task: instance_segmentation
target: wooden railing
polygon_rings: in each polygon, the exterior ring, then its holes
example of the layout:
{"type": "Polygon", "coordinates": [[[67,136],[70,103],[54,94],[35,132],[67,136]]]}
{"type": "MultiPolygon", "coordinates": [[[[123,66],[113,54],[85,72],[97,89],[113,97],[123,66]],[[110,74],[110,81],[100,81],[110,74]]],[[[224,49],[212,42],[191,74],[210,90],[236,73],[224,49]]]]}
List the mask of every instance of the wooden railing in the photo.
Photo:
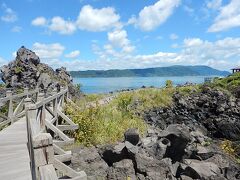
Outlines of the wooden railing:
{"type": "Polygon", "coordinates": [[[66,176],[70,178],[85,180],[87,177],[84,171],[78,172],[75,171],[63,163],[66,161],[70,161],[71,157],[71,153],[65,151],[60,147],[62,146],[73,143],[74,139],[69,138],[63,131],[68,130],[73,130],[79,127],[69,119],[62,111],[64,104],[68,99],[68,89],[61,88],[61,92],[53,91],[51,96],[45,98],[43,93],[39,93],[38,100],[35,104],[31,103],[30,99],[26,99],[26,112],[28,132],[28,144],[31,160],[31,164],[32,174],[33,178],[38,179],[44,179],[48,180],[57,179],[61,176],[66,176]],[[61,121],[59,121],[59,117],[61,117],[61,121]]]}
{"type": "Polygon", "coordinates": [[[39,91],[39,89],[36,89],[32,91],[29,91],[28,88],[25,88],[23,93],[17,94],[12,94],[14,93],[10,90],[6,91],[6,97],[2,98],[0,98],[0,110],[3,106],[6,110],[6,112],[4,113],[0,113],[0,117],[2,121],[0,123],[0,129],[1,129],[5,126],[11,123],[11,124],[15,122],[17,120],[25,115],[24,103],[24,99],[28,97],[31,97],[31,101],[34,102],[36,101],[39,91]]]}
{"type": "Polygon", "coordinates": [[[37,89],[31,92],[29,92],[26,88],[22,94],[13,95],[9,90],[6,94],[6,97],[0,99],[0,103],[8,106],[8,116],[1,115],[4,120],[0,125],[1,126],[8,124],[13,123],[19,119],[26,117],[28,146],[32,176],[33,180],[56,180],[60,178],[63,179],[66,177],[77,180],[88,180],[85,171],[77,172],[63,163],[71,160],[71,152],[67,152],[62,149],[62,146],[73,143],[74,139],[68,137],[64,132],[66,130],[73,130],[79,128],[76,124],[62,112],[66,101],[71,101],[68,96],[68,88],[62,88],[58,93],[55,89],[48,97],[37,89]]]}

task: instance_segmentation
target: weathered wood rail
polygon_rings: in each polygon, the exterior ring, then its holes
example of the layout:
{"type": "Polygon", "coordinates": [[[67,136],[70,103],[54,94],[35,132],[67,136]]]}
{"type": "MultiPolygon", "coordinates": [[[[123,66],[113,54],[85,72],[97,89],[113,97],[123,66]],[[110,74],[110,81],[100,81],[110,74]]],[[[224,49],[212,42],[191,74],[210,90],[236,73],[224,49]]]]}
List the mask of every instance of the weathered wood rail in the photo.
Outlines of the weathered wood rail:
{"type": "MultiPolygon", "coordinates": [[[[67,152],[62,149],[62,146],[73,143],[74,139],[69,138],[64,132],[66,130],[73,130],[79,128],[76,124],[62,112],[62,110],[66,101],[70,101],[67,88],[62,88],[58,93],[56,89],[46,98],[44,93],[41,92],[37,89],[31,92],[29,92],[26,88],[22,94],[13,95],[10,91],[7,92],[6,97],[0,99],[0,104],[7,103],[8,111],[7,116],[2,115],[5,120],[0,124],[1,127],[11,123],[10,127],[3,130],[6,134],[7,130],[11,128],[12,124],[22,118],[26,124],[26,136],[27,147],[29,154],[29,167],[32,179],[43,180],[55,180],[60,178],[63,179],[86,180],[87,178],[85,171],[77,172],[63,163],[71,160],[71,152],[67,152]],[[17,104],[14,109],[14,102],[20,102],[17,104]]],[[[1,163],[0,168],[1,170],[1,163]]],[[[1,180],[1,173],[0,178],[1,180]]]]}

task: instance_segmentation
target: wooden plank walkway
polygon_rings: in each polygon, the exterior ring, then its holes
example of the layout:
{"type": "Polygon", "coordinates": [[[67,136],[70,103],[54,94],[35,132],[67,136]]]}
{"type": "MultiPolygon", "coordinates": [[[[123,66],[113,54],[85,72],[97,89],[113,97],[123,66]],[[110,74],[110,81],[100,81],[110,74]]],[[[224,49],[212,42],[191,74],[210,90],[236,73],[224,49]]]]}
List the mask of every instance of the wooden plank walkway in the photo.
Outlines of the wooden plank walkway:
{"type": "Polygon", "coordinates": [[[27,135],[26,118],[24,117],[19,120],[1,131],[0,132],[0,179],[3,180],[30,180],[32,179],[30,166],[30,162],[29,153],[27,145],[27,135]]]}
{"type": "MultiPolygon", "coordinates": [[[[76,172],[64,163],[65,162],[70,160],[70,155],[58,146],[57,143],[64,145],[74,142],[74,139],[68,137],[63,131],[66,130],[73,130],[78,128],[78,126],[62,112],[65,101],[68,102],[68,89],[61,87],[61,91],[54,90],[51,96],[45,98],[45,94],[38,91],[29,92],[26,88],[23,93],[14,95],[9,90],[5,98],[0,98],[0,103],[3,102],[8,106],[8,111],[7,116],[3,116],[5,120],[4,124],[9,124],[11,121],[11,125],[0,131],[0,180],[29,180],[33,179],[52,180],[62,179],[62,177],[69,177],[70,179],[87,180],[87,176],[84,171],[76,172]],[[20,102],[15,109],[13,103],[16,98],[21,98],[20,102]],[[36,97],[29,97],[33,93],[37,93],[36,97]],[[47,130],[51,131],[55,134],[51,136],[51,135],[47,130]],[[60,117],[64,120],[59,122],[58,117],[60,117]],[[54,153],[58,154],[55,157],[54,153]],[[30,137],[31,141],[28,141],[30,137]]],[[[4,123],[0,123],[1,128],[4,123]]]]}

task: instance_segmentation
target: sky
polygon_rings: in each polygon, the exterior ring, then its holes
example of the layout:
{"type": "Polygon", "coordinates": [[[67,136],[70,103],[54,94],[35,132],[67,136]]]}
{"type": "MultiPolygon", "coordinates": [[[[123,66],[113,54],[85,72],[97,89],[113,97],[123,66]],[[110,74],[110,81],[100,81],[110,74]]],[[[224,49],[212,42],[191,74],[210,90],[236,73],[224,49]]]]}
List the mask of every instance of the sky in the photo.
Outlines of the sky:
{"type": "Polygon", "coordinates": [[[0,67],[15,59],[16,51],[22,46],[32,50],[40,57],[42,63],[46,63],[55,68],[63,66],[67,67],[67,70],[112,69],[142,68],[167,66],[176,65],[206,65],[223,70],[228,70],[236,66],[240,65],[240,0],[131,0],[127,1],[121,0],[0,0],[0,67]]]}

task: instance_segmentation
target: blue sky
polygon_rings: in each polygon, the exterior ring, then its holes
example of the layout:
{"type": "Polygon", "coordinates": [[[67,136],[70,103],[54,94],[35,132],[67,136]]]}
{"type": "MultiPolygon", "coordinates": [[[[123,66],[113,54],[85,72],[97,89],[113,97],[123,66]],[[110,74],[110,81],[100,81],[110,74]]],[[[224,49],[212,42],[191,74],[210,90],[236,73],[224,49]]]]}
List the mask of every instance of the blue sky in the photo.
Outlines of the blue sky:
{"type": "Polygon", "coordinates": [[[240,0],[157,0],[133,0],[129,1],[115,0],[17,0],[0,0],[0,66],[14,59],[17,49],[23,45],[32,50],[40,57],[42,62],[47,63],[54,67],[65,66],[69,70],[104,69],[115,69],[155,67],[175,65],[208,65],[215,68],[227,70],[234,66],[240,65],[240,0]]]}

